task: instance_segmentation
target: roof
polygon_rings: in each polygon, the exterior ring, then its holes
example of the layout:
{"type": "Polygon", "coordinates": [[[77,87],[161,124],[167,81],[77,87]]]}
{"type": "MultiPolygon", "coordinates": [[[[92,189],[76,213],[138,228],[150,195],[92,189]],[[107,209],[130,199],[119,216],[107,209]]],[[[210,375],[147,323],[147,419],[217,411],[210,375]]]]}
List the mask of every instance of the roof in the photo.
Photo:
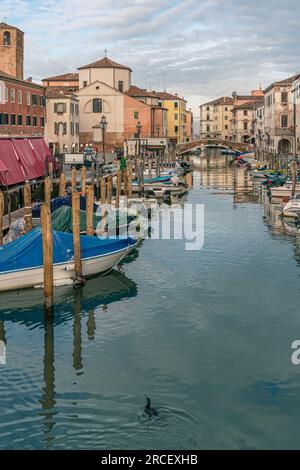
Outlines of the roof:
{"type": "Polygon", "coordinates": [[[256,101],[261,98],[263,98],[256,95],[237,95],[236,94],[235,99],[240,100],[252,101],[256,101]]]}
{"type": "Polygon", "coordinates": [[[49,98],[66,98],[64,99],[73,98],[77,98],[77,96],[73,90],[71,92],[72,87],[60,86],[56,87],[47,87],[45,93],[46,97],[49,98]]]}
{"type": "Polygon", "coordinates": [[[31,85],[35,87],[44,88],[44,86],[33,82],[32,81],[20,79],[15,77],[1,70],[0,71],[0,77],[6,78],[13,81],[22,83],[23,84],[29,86],[31,85]]]}
{"type": "Polygon", "coordinates": [[[77,73],[66,73],[64,74],[46,78],[41,81],[64,81],[62,80],[69,81],[79,81],[79,74],[77,73]]]}
{"type": "Polygon", "coordinates": [[[118,63],[113,61],[107,57],[105,57],[93,63],[77,68],[79,70],[91,68],[109,68],[126,69],[132,71],[129,67],[119,64],[118,63]]]}
{"type": "Polygon", "coordinates": [[[12,29],[10,28],[16,29],[22,32],[18,27],[12,26],[4,22],[1,22],[0,25],[0,29],[12,29]]]}
{"type": "Polygon", "coordinates": [[[155,93],[147,91],[146,89],[142,89],[136,86],[133,86],[133,85],[124,93],[127,95],[131,97],[147,97],[156,98],[158,99],[157,95],[155,93]]]}
{"type": "Polygon", "coordinates": [[[256,101],[254,101],[252,100],[239,105],[233,107],[233,110],[238,109],[255,109],[258,107],[263,105],[264,103],[264,99],[259,99],[259,101],[256,97],[256,101]]]}
{"type": "Polygon", "coordinates": [[[200,106],[206,106],[210,105],[211,106],[220,104],[224,104],[232,105],[234,101],[233,98],[229,97],[221,97],[219,98],[214,100],[203,104],[200,106]]]}
{"type": "Polygon", "coordinates": [[[278,86],[282,85],[282,86],[286,85],[290,85],[296,80],[300,77],[300,73],[299,73],[282,80],[273,82],[273,83],[268,86],[264,91],[264,93],[265,93],[275,86],[278,86]]]}
{"type": "Polygon", "coordinates": [[[175,94],[173,94],[163,91],[165,92],[160,92],[152,91],[152,92],[155,96],[161,100],[179,100],[186,101],[185,99],[175,94]]]}

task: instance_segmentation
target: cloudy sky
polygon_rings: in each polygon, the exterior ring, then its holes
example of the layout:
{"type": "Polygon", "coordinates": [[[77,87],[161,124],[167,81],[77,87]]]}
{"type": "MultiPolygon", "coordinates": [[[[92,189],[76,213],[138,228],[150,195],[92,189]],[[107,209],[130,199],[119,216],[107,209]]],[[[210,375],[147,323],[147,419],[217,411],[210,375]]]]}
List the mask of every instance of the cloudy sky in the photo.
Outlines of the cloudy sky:
{"type": "Polygon", "coordinates": [[[133,68],[133,83],[142,87],[163,88],[164,74],[168,91],[177,92],[189,100],[189,104],[197,115],[199,104],[222,95],[230,95],[235,90],[245,94],[251,89],[267,85],[272,81],[300,71],[299,55],[300,49],[300,40],[299,24],[300,0],[151,0],[1,0],[0,20],[6,19],[7,23],[16,25],[26,33],[25,73],[38,81],[44,77],[76,70],[80,66],[101,58],[107,47],[109,58],[133,68]]]}

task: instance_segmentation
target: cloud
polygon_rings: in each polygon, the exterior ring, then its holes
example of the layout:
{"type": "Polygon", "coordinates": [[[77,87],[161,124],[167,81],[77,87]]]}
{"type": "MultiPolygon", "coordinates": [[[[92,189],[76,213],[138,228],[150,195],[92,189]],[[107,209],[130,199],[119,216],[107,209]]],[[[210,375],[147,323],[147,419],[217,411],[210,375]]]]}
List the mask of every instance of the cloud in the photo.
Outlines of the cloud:
{"type": "Polygon", "coordinates": [[[190,100],[190,104],[196,113],[201,102],[223,95],[230,95],[235,89],[244,94],[260,85],[265,86],[276,79],[283,78],[300,70],[298,59],[300,51],[298,25],[300,6],[298,0],[288,0],[284,2],[277,0],[253,1],[233,0],[114,0],[16,0],[1,0],[1,12],[10,24],[15,24],[26,33],[25,72],[36,80],[53,74],[76,70],[79,66],[101,58],[106,47],[109,51],[109,56],[133,69],[133,82],[140,86],[162,87],[165,74],[168,91],[177,92],[190,100]]]}

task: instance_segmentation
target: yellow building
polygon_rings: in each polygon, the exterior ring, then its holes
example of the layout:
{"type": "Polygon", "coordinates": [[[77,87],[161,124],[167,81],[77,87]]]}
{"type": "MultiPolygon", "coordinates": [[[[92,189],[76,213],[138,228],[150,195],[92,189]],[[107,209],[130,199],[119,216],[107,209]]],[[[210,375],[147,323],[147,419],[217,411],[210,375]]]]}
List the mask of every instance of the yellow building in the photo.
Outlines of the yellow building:
{"type": "Polygon", "coordinates": [[[231,111],[233,107],[234,98],[226,97],[222,97],[212,101],[204,104],[200,106],[200,134],[201,138],[218,138],[228,140],[230,133],[230,127],[231,111]]]}
{"type": "Polygon", "coordinates": [[[168,109],[168,134],[167,136],[174,144],[186,142],[187,140],[187,112],[186,105],[187,103],[185,99],[180,97],[176,94],[174,95],[167,92],[154,92],[159,99],[159,105],[164,108],[168,109]]]}

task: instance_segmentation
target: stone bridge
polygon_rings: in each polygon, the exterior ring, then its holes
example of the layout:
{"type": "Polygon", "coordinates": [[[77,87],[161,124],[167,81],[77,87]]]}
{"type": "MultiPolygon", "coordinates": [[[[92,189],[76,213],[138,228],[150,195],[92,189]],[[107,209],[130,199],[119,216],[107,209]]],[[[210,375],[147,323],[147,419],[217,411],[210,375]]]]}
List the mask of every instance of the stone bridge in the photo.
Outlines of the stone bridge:
{"type": "Polygon", "coordinates": [[[249,151],[254,150],[254,146],[250,144],[225,140],[217,139],[201,139],[179,144],[177,144],[177,150],[179,153],[183,153],[193,149],[201,146],[212,145],[220,145],[239,151],[249,151]]]}

